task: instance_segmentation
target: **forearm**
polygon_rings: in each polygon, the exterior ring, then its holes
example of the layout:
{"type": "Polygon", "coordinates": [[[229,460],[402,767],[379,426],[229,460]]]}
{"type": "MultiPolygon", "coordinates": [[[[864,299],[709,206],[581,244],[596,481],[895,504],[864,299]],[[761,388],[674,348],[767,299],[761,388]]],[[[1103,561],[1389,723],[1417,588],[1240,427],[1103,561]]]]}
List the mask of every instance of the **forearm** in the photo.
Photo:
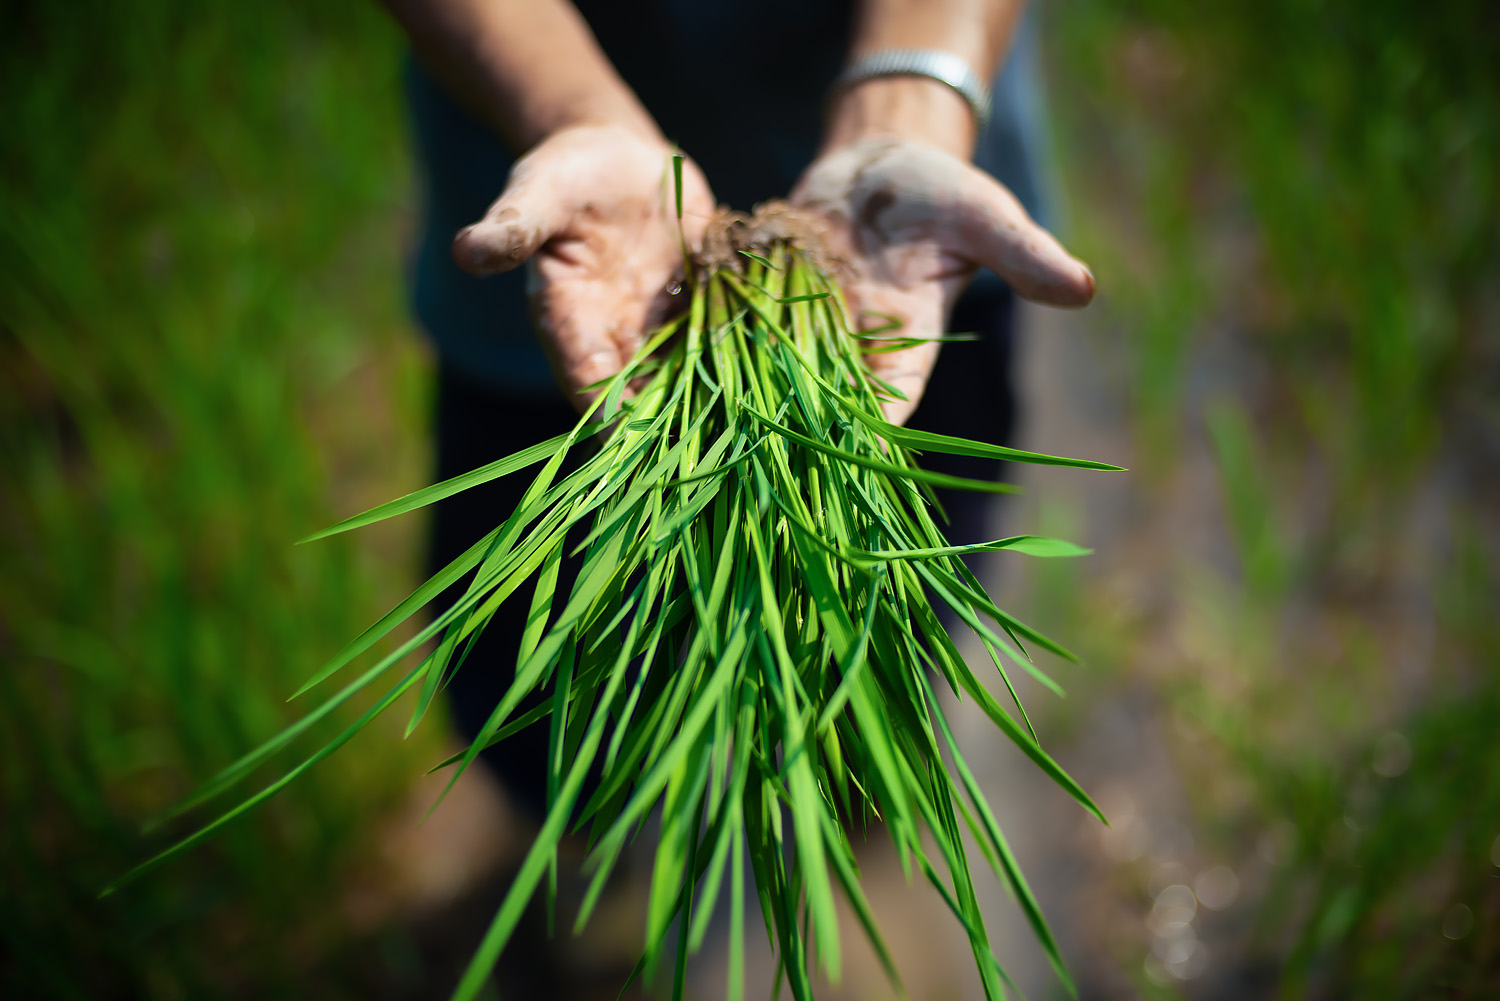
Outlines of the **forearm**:
{"type": "Polygon", "coordinates": [[[618,125],[657,139],[660,135],[652,119],[608,61],[582,17],[567,0],[382,0],[404,27],[422,61],[445,86],[519,152],[527,149],[562,128],[578,125],[618,125]]]}
{"type": "MultiPolygon", "coordinates": [[[[928,49],[949,52],[962,57],[982,78],[989,79],[1007,51],[1024,5],[1023,0],[863,0],[858,11],[850,55],[851,60],[884,49],[928,49]]],[[[869,138],[895,138],[921,141],[967,159],[976,139],[976,123],[967,102],[952,88],[934,79],[915,76],[889,76],[864,81],[840,93],[832,104],[823,148],[825,153],[869,138]]]]}

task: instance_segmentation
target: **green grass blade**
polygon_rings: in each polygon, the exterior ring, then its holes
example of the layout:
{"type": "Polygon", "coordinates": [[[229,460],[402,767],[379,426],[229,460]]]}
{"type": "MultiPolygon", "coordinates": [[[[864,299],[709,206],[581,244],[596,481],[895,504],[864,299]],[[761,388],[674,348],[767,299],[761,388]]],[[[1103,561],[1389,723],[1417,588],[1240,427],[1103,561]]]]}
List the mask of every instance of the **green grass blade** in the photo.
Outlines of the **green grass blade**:
{"type": "Polygon", "coordinates": [[[576,436],[576,431],[553,438],[474,470],[411,493],[368,510],[304,538],[298,544],[304,544],[363,527],[424,507],[463,491],[520,470],[551,457],[566,448],[576,436]]]}
{"type": "Polygon", "coordinates": [[[895,445],[918,450],[1022,462],[1032,464],[1055,465],[1105,471],[1126,471],[1124,467],[1096,461],[1076,459],[1016,449],[894,425],[880,417],[866,412],[856,406],[850,406],[848,413],[881,437],[895,445]]]}
{"type": "Polygon", "coordinates": [[[1017,493],[1019,488],[1011,484],[971,479],[933,472],[915,467],[903,467],[881,460],[849,452],[817,441],[780,424],[747,405],[744,409],[757,420],[789,441],[826,454],[850,464],[870,469],[897,477],[914,480],[935,486],[975,492],[1000,493],[1017,493]]]}

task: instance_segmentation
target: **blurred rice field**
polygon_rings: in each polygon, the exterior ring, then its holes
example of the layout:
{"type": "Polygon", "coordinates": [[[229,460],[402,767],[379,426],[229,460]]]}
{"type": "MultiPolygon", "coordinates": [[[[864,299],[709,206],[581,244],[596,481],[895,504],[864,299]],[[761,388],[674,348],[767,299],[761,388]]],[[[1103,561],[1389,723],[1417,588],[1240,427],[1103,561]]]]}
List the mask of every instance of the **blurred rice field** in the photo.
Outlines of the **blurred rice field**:
{"type": "Polygon", "coordinates": [[[1078,831],[1055,903],[1088,997],[1487,998],[1500,986],[1500,629],[1500,87],[1500,12],[1489,4],[1063,2],[1047,8],[1053,110],[1074,246],[1099,277],[1103,300],[1088,314],[1045,317],[1027,346],[1031,446],[1105,455],[1134,467],[1130,480],[1103,484],[1039,476],[1019,517],[1099,548],[1094,562],[1042,567],[1008,585],[1046,627],[1083,645],[1089,667],[1068,677],[1077,701],[1052,713],[1054,747],[1116,817],[1112,831],[1078,831]]]}
{"type": "MultiPolygon", "coordinates": [[[[1072,698],[1032,694],[1045,741],[1113,815],[1106,831],[993,759],[980,779],[1007,791],[1005,816],[1087,998],[1487,998],[1500,972],[1500,290],[1500,20],[1492,3],[1059,1],[1043,9],[1066,237],[1099,276],[1102,300],[1086,314],[1028,313],[1024,445],[1128,463],[1128,477],[1035,476],[1001,521],[1093,545],[1093,559],[1003,565],[1001,594],[1087,656],[1060,671],[1072,698]]],[[[404,313],[401,275],[414,209],[400,98],[401,40],[373,3],[339,0],[287,5],[165,2],[127,7],[93,1],[13,12],[0,61],[0,620],[1,994],[27,998],[442,997],[412,953],[382,831],[405,820],[415,775],[435,759],[441,735],[360,739],[195,854],[100,902],[97,890],[183,827],[142,825],[298,713],[285,699],[311,671],[414,584],[423,526],[413,522],[298,549],[291,542],[343,515],[426,482],[429,362],[404,313]]],[[[1055,996],[1038,951],[1018,925],[1001,952],[1032,998],[1055,996]]],[[[924,996],[972,996],[959,980],[924,996]]]]}
{"type": "Polygon", "coordinates": [[[377,859],[370,832],[401,800],[412,771],[432,758],[394,741],[367,741],[296,783],[281,799],[189,859],[100,902],[98,891],[182,825],[142,835],[142,824],[299,713],[285,697],[408,585],[416,557],[415,525],[350,544],[294,549],[292,542],[344,512],[424,477],[425,366],[403,316],[399,276],[410,174],[397,100],[401,44],[379,11],[359,2],[288,5],[158,3],[35,5],[8,13],[0,80],[5,136],[0,171],[0,656],[0,725],[5,821],[0,830],[0,992],[11,998],[350,997],[314,976],[355,931],[348,889],[377,859]]]}

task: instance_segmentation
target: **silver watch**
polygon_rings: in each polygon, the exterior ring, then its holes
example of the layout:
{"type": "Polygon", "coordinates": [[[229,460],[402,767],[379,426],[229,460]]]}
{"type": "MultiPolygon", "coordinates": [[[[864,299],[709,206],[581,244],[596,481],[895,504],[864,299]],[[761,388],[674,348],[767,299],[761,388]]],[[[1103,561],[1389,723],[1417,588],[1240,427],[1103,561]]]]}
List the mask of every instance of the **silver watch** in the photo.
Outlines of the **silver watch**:
{"type": "Polygon", "coordinates": [[[857,83],[876,77],[899,75],[925,76],[943,83],[955,90],[968,104],[975,119],[977,130],[982,131],[989,119],[991,111],[991,94],[988,84],[973,70],[965,59],[953,53],[939,50],[886,49],[869,53],[854,60],[836,79],[831,93],[835,96],[857,83]]]}

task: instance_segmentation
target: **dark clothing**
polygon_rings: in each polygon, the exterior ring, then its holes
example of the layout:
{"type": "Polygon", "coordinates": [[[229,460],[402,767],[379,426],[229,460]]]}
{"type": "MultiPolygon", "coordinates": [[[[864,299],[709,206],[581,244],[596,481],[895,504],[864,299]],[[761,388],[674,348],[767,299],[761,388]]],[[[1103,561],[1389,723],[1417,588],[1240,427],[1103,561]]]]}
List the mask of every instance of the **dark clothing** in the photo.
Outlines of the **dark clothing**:
{"type": "MultiPolygon", "coordinates": [[[[479,381],[446,361],[440,365],[436,415],[437,479],[448,479],[570,430],[579,418],[558,392],[553,401],[518,398],[479,381]]],[[[516,658],[535,587],[530,580],[502,603],[447,689],[453,726],[466,742],[477,735],[514,678],[516,658]]],[[[514,511],[537,471],[534,467],[455,494],[436,505],[432,523],[428,573],[433,575],[497,526],[514,511]]],[[[503,781],[512,800],[540,822],[545,817],[548,726],[544,719],[483,752],[484,760],[503,781]]],[[[566,595],[577,572],[577,559],[564,559],[557,590],[566,595]]],[[[439,598],[433,608],[444,609],[461,596],[467,577],[439,598]]],[[[539,697],[530,698],[521,708],[522,713],[537,704],[539,697]]]]}

